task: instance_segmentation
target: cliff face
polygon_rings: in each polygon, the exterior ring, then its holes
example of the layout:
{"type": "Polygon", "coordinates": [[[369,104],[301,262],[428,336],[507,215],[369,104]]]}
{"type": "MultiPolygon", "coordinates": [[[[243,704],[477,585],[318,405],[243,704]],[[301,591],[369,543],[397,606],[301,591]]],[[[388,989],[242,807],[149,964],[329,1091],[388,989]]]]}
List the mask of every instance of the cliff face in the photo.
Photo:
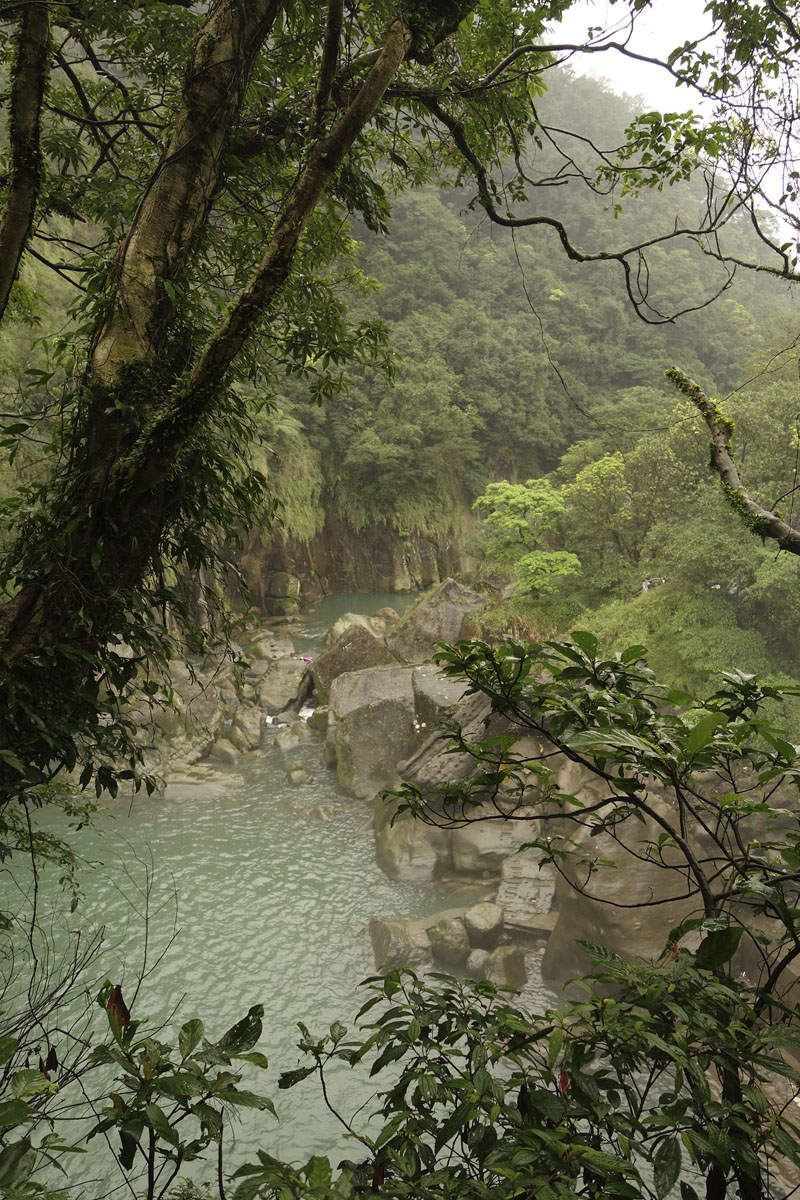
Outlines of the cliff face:
{"type": "Polygon", "coordinates": [[[446,536],[415,534],[401,535],[380,522],[355,534],[343,521],[328,516],[322,531],[307,543],[284,537],[277,528],[265,543],[257,530],[252,532],[239,563],[249,587],[253,604],[266,615],[283,615],[325,594],[344,591],[401,592],[426,588],[463,569],[465,558],[461,539],[453,535],[446,536]]]}

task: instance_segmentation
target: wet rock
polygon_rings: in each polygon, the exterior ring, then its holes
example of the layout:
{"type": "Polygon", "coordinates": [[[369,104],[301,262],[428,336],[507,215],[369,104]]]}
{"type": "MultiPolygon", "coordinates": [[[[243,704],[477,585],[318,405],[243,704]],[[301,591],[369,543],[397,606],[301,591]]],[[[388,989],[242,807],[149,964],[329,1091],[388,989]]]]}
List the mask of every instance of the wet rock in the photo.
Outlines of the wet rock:
{"type": "Polygon", "coordinates": [[[466,928],[463,920],[456,918],[445,918],[428,929],[428,936],[434,957],[441,962],[454,966],[465,966],[470,953],[470,946],[466,928]]]}
{"type": "Polygon", "coordinates": [[[307,717],[307,724],[310,730],[317,734],[325,735],[328,727],[328,706],[319,706],[307,717]]]}
{"type": "Polygon", "coordinates": [[[497,984],[508,984],[518,989],[523,988],[527,980],[527,976],[523,949],[513,946],[501,946],[491,952],[485,961],[483,978],[497,984]]]}
{"type": "Polygon", "coordinates": [[[229,739],[221,738],[215,741],[210,751],[209,758],[213,761],[229,764],[236,763],[240,757],[240,751],[229,739]]]}
{"type": "Polygon", "coordinates": [[[311,664],[310,671],[316,696],[323,704],[329,699],[330,689],[334,680],[346,672],[353,672],[379,666],[395,666],[398,662],[385,646],[384,642],[368,629],[358,624],[347,629],[331,649],[321,655],[311,664]]]}
{"type": "Polygon", "coordinates": [[[504,913],[500,905],[488,902],[483,902],[475,905],[464,913],[464,921],[470,944],[473,948],[492,949],[497,946],[503,931],[504,913]]]}
{"type": "Polygon", "coordinates": [[[330,694],[327,742],[336,748],[338,782],[347,790],[358,797],[367,797],[398,782],[395,762],[408,756],[415,744],[414,717],[414,699],[410,667],[377,667],[341,675],[333,683],[330,694]]]}
{"type": "Polygon", "coordinates": [[[232,724],[230,738],[235,744],[246,750],[254,750],[260,747],[265,726],[264,713],[255,707],[248,707],[242,706],[237,711],[232,724]],[[244,746],[239,745],[243,742],[244,746]]]}
{"type": "Polygon", "coordinates": [[[286,772],[286,782],[291,786],[303,786],[313,783],[313,777],[302,765],[296,764],[290,764],[286,772]]]}
{"type": "Polygon", "coordinates": [[[295,749],[301,744],[310,740],[312,735],[305,721],[298,720],[293,722],[290,726],[281,729],[275,736],[274,744],[283,754],[295,749]]]}
{"type": "Polygon", "coordinates": [[[493,805],[485,805],[474,809],[475,822],[453,831],[451,844],[454,869],[473,874],[487,872],[495,873],[500,871],[503,861],[518,851],[521,845],[532,840],[539,831],[538,823],[501,819],[493,805]]]}
{"type": "Polygon", "coordinates": [[[440,673],[433,664],[425,664],[415,669],[412,678],[415,700],[415,710],[418,729],[425,737],[437,727],[444,717],[452,715],[467,690],[467,681],[450,679],[440,673]]]}
{"type": "Polygon", "coordinates": [[[385,632],[385,621],[357,613],[345,613],[336,620],[326,633],[324,640],[325,645],[332,647],[346,633],[354,628],[359,627],[379,637],[385,632]]]}
{"type": "Polygon", "coordinates": [[[419,923],[402,917],[373,917],[369,923],[369,932],[372,943],[376,966],[380,968],[406,965],[414,967],[424,967],[431,964],[431,949],[428,938],[419,923]]]}
{"type": "Polygon", "coordinates": [[[333,819],[335,815],[335,811],[332,807],[325,805],[318,805],[309,810],[307,815],[309,819],[321,821],[329,821],[333,819]]]}
{"type": "Polygon", "coordinates": [[[292,705],[301,703],[308,693],[310,679],[307,674],[307,665],[301,658],[278,659],[271,662],[259,685],[257,696],[259,706],[269,714],[274,715],[283,712],[292,705]]]}
{"type": "Polygon", "coordinates": [[[467,633],[470,619],[475,617],[485,604],[484,598],[448,578],[429,596],[400,619],[387,640],[388,648],[401,660],[408,663],[421,664],[432,657],[438,642],[454,642],[467,633]]]}
{"type": "Polygon", "coordinates": [[[274,661],[278,659],[290,657],[294,654],[294,645],[292,639],[288,634],[272,632],[258,634],[247,648],[247,657],[253,666],[256,662],[267,661],[274,661]]]}
{"type": "Polygon", "coordinates": [[[470,978],[477,980],[481,980],[485,978],[485,974],[486,964],[489,958],[489,951],[484,949],[473,949],[469,955],[465,967],[467,973],[470,978]]]}
{"type": "MultiPolygon", "coordinates": [[[[627,849],[605,834],[590,839],[587,831],[573,831],[578,857],[582,848],[588,854],[614,863],[615,867],[599,867],[587,886],[585,868],[576,867],[572,857],[560,866],[567,878],[557,875],[553,903],[557,918],[542,961],[542,973],[546,979],[560,983],[587,970],[589,962],[575,943],[580,940],[596,943],[621,955],[631,962],[655,962],[662,949],[666,931],[676,926],[695,911],[696,901],[682,899],[670,900],[676,893],[675,874],[647,861],[647,843],[657,842],[661,827],[649,818],[643,823],[629,821],[627,829],[631,849],[627,849]],[[578,882],[590,895],[578,894],[570,881],[578,882]]],[[[675,814],[666,801],[651,792],[647,801],[656,812],[672,820],[675,814]]],[[[679,861],[678,852],[663,848],[664,859],[679,861]]]]}
{"type": "Polygon", "coordinates": [[[377,865],[391,879],[406,882],[420,882],[436,878],[451,867],[450,830],[438,829],[407,816],[400,817],[391,825],[391,810],[382,800],[377,799],[375,810],[375,853],[377,865]]]}

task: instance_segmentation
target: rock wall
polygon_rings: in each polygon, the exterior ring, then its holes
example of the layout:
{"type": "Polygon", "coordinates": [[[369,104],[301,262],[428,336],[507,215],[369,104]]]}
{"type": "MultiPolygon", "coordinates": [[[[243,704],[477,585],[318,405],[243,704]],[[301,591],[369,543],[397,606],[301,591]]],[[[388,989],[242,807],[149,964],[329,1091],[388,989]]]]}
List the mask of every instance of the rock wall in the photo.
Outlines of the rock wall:
{"type": "Polygon", "coordinates": [[[463,548],[458,537],[415,534],[402,536],[382,523],[356,533],[341,521],[329,518],[320,534],[307,544],[285,537],[276,529],[266,542],[257,529],[251,533],[239,564],[249,587],[253,604],[265,615],[285,615],[325,594],[351,591],[380,592],[402,592],[428,588],[463,569],[465,562],[463,548]]]}

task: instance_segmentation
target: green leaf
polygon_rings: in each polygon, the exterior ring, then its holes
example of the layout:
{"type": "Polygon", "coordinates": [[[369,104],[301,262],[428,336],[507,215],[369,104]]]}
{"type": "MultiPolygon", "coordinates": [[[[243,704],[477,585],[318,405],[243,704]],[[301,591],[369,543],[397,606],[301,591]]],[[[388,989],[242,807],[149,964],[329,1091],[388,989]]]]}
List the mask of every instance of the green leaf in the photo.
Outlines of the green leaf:
{"type": "Polygon", "coordinates": [[[688,758],[693,756],[710,743],[716,730],[722,726],[727,725],[727,717],[722,713],[708,713],[698,721],[691,731],[686,743],[686,753],[688,758]]]}
{"type": "Polygon", "coordinates": [[[179,1033],[179,1049],[182,1059],[187,1058],[204,1037],[204,1026],[202,1021],[196,1018],[188,1021],[183,1025],[179,1033]]]}
{"type": "Polygon", "coordinates": [[[224,1054],[237,1054],[251,1049],[261,1036],[264,1011],[263,1005],[256,1005],[249,1009],[247,1016],[230,1028],[222,1037],[217,1044],[217,1048],[224,1054]]]}
{"type": "Polygon", "coordinates": [[[33,1111],[28,1104],[18,1098],[0,1103],[0,1129],[7,1130],[33,1117],[33,1111]]]}
{"type": "Polygon", "coordinates": [[[179,1137],[177,1131],[173,1128],[165,1114],[156,1104],[150,1104],[145,1107],[145,1112],[151,1127],[159,1137],[166,1141],[173,1146],[179,1145],[179,1137]]]}
{"type": "Polygon", "coordinates": [[[580,648],[584,652],[588,658],[595,658],[598,648],[598,638],[589,631],[579,630],[573,630],[571,634],[573,640],[580,648]]]}
{"type": "Polygon", "coordinates": [[[235,1054],[230,1057],[239,1060],[246,1061],[263,1069],[268,1069],[269,1063],[267,1058],[262,1052],[252,1051],[239,1054],[235,1054]]]}
{"type": "Polygon", "coordinates": [[[552,1069],[558,1059],[563,1043],[564,1037],[564,1033],[563,1029],[559,1027],[554,1030],[550,1037],[548,1045],[548,1066],[552,1069]]]}
{"type": "Polygon", "coordinates": [[[736,952],[744,932],[743,928],[738,926],[729,926],[728,928],[709,932],[699,946],[695,958],[695,965],[701,969],[709,969],[723,964],[729,961],[736,952]]]}
{"type": "Polygon", "coordinates": [[[9,1036],[4,1036],[0,1038],[0,1065],[4,1064],[10,1060],[19,1045],[19,1039],[9,1036]]]}
{"type": "Polygon", "coordinates": [[[213,1100],[221,1101],[241,1107],[251,1108],[269,1112],[275,1115],[274,1103],[268,1098],[245,1090],[232,1089],[214,1093],[213,1100]]]}
{"type": "Polygon", "coordinates": [[[675,1136],[661,1142],[657,1148],[653,1157],[654,1183],[656,1193],[658,1200],[662,1200],[671,1190],[677,1181],[680,1173],[681,1165],[681,1150],[679,1141],[675,1136]]]}
{"type": "Polygon", "coordinates": [[[0,1188],[8,1188],[27,1179],[32,1172],[35,1165],[36,1156],[29,1139],[26,1138],[5,1147],[0,1152],[0,1188]]]}
{"type": "Polygon", "coordinates": [[[181,1098],[201,1095],[208,1089],[204,1082],[196,1076],[184,1073],[159,1078],[155,1081],[157,1089],[166,1096],[181,1098]]]}

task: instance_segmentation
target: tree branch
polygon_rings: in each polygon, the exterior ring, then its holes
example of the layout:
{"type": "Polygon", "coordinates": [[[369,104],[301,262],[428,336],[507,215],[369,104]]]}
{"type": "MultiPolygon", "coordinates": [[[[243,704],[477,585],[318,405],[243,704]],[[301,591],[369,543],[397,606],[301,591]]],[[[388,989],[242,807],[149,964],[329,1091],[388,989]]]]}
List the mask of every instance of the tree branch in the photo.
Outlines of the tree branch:
{"type": "Polygon", "coordinates": [[[343,22],[343,0],[329,0],[327,21],[322,50],[322,57],[311,114],[310,127],[315,137],[321,134],[325,111],[328,105],[336,73],[343,22]]]}
{"type": "Polygon", "coordinates": [[[0,319],[7,308],[11,291],[32,226],[41,182],[42,170],[40,147],[40,118],[49,59],[50,16],[48,6],[28,2],[22,11],[18,37],[18,45],[12,80],[9,125],[11,152],[10,180],[0,223],[0,319]]]}
{"type": "Polygon", "coordinates": [[[712,436],[710,451],[710,466],[719,475],[726,498],[750,530],[763,538],[773,538],[781,549],[800,556],[800,531],[787,524],[775,513],[759,505],[744,488],[730,452],[730,441],[733,431],[733,423],[723,416],[718,407],[694,381],[677,368],[667,371],[667,376],[698,410],[704,419],[712,436]]]}

